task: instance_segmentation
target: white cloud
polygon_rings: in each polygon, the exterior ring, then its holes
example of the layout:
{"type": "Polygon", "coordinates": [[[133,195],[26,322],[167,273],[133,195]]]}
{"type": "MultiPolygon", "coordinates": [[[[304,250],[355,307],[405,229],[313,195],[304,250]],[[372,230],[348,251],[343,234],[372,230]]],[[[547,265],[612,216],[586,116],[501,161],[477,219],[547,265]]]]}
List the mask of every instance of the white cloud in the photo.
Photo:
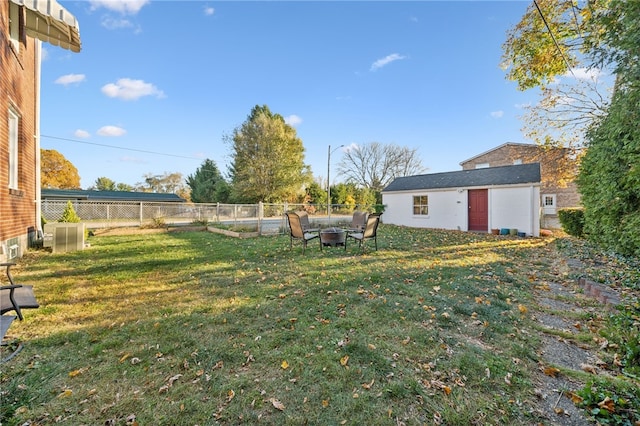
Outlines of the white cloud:
{"type": "Polygon", "coordinates": [[[385,66],[395,61],[400,60],[406,59],[406,56],[401,55],[396,53],[387,56],[381,59],[376,60],[371,66],[370,71],[376,71],[376,70],[385,66]]]}
{"type": "Polygon", "coordinates": [[[90,137],[90,133],[87,131],[81,129],[77,129],[74,133],[75,138],[76,137],[85,139],[90,137]]]}
{"type": "Polygon", "coordinates": [[[127,19],[123,18],[115,18],[110,16],[106,16],[101,19],[101,25],[106,28],[110,30],[115,30],[125,28],[130,28],[134,26],[132,22],[127,19]]]}
{"type": "Polygon", "coordinates": [[[527,108],[531,106],[531,105],[530,101],[529,103],[522,103],[514,104],[514,107],[517,109],[523,109],[527,108]]]}
{"type": "Polygon", "coordinates": [[[345,152],[359,151],[360,150],[360,146],[356,143],[355,142],[348,145],[346,145],[341,149],[345,152]]]}
{"type": "Polygon", "coordinates": [[[102,92],[107,96],[124,100],[136,100],[144,96],[155,96],[158,98],[163,98],[165,97],[164,93],[152,84],[144,82],[143,80],[135,80],[127,78],[123,78],[114,83],[110,83],[102,87],[102,92]]]}
{"type": "Polygon", "coordinates": [[[214,15],[215,11],[216,10],[212,7],[205,7],[204,9],[204,13],[206,16],[210,16],[214,15]]]}
{"type": "Polygon", "coordinates": [[[68,74],[62,76],[55,80],[54,84],[59,84],[67,86],[68,85],[82,82],[86,80],[86,78],[84,74],[68,74]]]}
{"type": "Polygon", "coordinates": [[[91,5],[93,9],[105,8],[106,9],[124,14],[128,14],[133,15],[137,14],[141,9],[143,7],[151,1],[149,0],[90,0],[91,5]]]}
{"type": "Polygon", "coordinates": [[[301,124],[303,120],[298,116],[296,115],[291,115],[289,116],[284,118],[286,124],[287,124],[294,127],[299,124],[301,124]]]}
{"type": "Polygon", "coordinates": [[[504,115],[504,111],[500,110],[498,111],[493,111],[490,113],[491,117],[496,118],[500,118],[504,115]]]}
{"type": "Polygon", "coordinates": [[[126,130],[120,127],[108,125],[109,126],[104,126],[100,128],[97,132],[97,134],[101,136],[112,137],[117,137],[122,136],[126,134],[126,130]]]}
{"type": "Polygon", "coordinates": [[[138,157],[124,156],[119,158],[121,162],[140,164],[144,164],[148,162],[147,161],[138,157]]]}
{"type": "Polygon", "coordinates": [[[580,80],[589,80],[596,81],[604,74],[602,70],[594,68],[595,69],[583,68],[575,68],[567,72],[563,75],[566,77],[573,77],[580,80]]]}
{"type": "Polygon", "coordinates": [[[41,49],[41,60],[44,61],[48,60],[49,58],[49,51],[44,47],[44,43],[43,46],[41,49]]]}

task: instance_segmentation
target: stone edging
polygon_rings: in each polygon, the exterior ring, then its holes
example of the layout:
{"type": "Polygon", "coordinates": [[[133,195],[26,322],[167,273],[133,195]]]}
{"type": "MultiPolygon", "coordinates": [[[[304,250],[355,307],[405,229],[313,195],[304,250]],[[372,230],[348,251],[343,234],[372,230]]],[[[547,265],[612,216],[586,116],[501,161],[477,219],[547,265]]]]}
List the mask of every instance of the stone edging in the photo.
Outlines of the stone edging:
{"type": "Polygon", "coordinates": [[[580,277],[577,284],[584,289],[586,295],[596,299],[605,305],[610,306],[615,306],[621,303],[620,297],[616,291],[605,285],[589,280],[584,277],[580,277]]]}

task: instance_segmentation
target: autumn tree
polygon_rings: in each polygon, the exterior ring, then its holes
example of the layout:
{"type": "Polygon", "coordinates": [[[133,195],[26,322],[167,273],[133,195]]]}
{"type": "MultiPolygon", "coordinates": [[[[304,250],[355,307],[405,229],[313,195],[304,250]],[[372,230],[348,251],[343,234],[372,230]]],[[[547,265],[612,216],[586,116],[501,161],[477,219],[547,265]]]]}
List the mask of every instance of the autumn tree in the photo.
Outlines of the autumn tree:
{"type": "Polygon", "coordinates": [[[323,186],[318,181],[314,181],[306,187],[306,191],[305,202],[313,204],[326,204],[327,197],[327,193],[323,186]]]}
{"type": "Polygon", "coordinates": [[[144,183],[140,183],[136,184],[135,190],[143,192],[166,193],[174,193],[185,199],[189,199],[190,196],[188,187],[186,185],[182,174],[177,172],[171,173],[166,172],[161,175],[156,175],[149,173],[143,176],[145,180],[144,183]]]}
{"type": "Polygon", "coordinates": [[[566,147],[574,150],[577,158],[584,143],[585,133],[591,123],[605,114],[611,94],[602,77],[608,73],[588,60],[588,53],[601,44],[600,36],[603,26],[593,16],[606,9],[606,1],[592,0],[580,7],[578,3],[570,0],[537,0],[531,3],[519,23],[509,30],[503,48],[502,66],[507,70],[507,78],[516,82],[520,91],[540,87],[541,95],[539,103],[525,107],[522,130],[525,136],[540,145],[547,146],[566,147]]]}
{"type": "Polygon", "coordinates": [[[186,181],[191,191],[191,201],[198,203],[212,203],[219,202],[226,203],[229,197],[229,193],[230,189],[229,185],[220,172],[214,161],[206,159],[193,175],[189,175],[186,181]]]}
{"type": "Polygon", "coordinates": [[[378,193],[397,177],[406,176],[423,173],[426,169],[422,164],[416,149],[390,144],[385,145],[378,142],[373,142],[366,144],[353,146],[344,150],[342,158],[338,166],[338,173],[345,177],[345,181],[374,191],[378,193]]]}
{"type": "Polygon", "coordinates": [[[304,163],[304,147],[294,128],[286,123],[281,115],[272,113],[266,105],[260,106],[256,105],[244,123],[235,129],[231,136],[226,137],[226,141],[232,146],[232,163],[229,169],[234,200],[238,202],[274,202],[295,200],[304,194],[305,185],[313,181],[310,167],[304,163]]]}
{"type": "Polygon", "coordinates": [[[41,149],[41,187],[51,189],[80,189],[80,177],[77,168],[60,153],[54,150],[41,149]]]}

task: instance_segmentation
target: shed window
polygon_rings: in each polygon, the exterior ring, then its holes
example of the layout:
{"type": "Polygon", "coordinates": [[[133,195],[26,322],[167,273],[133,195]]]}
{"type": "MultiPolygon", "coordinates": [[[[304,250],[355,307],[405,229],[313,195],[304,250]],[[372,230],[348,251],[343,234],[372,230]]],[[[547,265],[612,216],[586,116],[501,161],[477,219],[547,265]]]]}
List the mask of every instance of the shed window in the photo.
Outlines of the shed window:
{"type": "Polygon", "coordinates": [[[427,194],[422,196],[414,196],[413,199],[413,214],[416,215],[428,215],[428,198],[427,194]]]}
{"type": "Polygon", "coordinates": [[[476,170],[477,169],[488,168],[490,167],[490,164],[488,163],[479,163],[475,165],[476,170]]]}

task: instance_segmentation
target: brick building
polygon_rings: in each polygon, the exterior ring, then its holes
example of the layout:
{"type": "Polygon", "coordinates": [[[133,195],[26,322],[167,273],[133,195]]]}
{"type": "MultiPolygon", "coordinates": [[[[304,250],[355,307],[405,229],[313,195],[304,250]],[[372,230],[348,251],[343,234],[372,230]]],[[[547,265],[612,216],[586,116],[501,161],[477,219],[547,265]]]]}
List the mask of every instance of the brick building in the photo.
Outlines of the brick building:
{"type": "Polygon", "coordinates": [[[4,262],[21,256],[32,238],[41,230],[40,219],[40,189],[39,90],[42,41],[76,52],[80,51],[80,39],[76,19],[54,0],[1,0],[0,5],[0,109],[2,117],[0,123],[0,262],[4,262]]]}
{"type": "Polygon", "coordinates": [[[534,144],[506,143],[463,161],[460,164],[464,170],[469,170],[481,168],[533,163],[541,163],[541,179],[540,202],[542,207],[541,216],[542,227],[560,227],[556,213],[558,209],[576,207],[580,207],[580,197],[573,179],[575,175],[575,163],[570,149],[560,148],[545,148],[534,144]]]}

